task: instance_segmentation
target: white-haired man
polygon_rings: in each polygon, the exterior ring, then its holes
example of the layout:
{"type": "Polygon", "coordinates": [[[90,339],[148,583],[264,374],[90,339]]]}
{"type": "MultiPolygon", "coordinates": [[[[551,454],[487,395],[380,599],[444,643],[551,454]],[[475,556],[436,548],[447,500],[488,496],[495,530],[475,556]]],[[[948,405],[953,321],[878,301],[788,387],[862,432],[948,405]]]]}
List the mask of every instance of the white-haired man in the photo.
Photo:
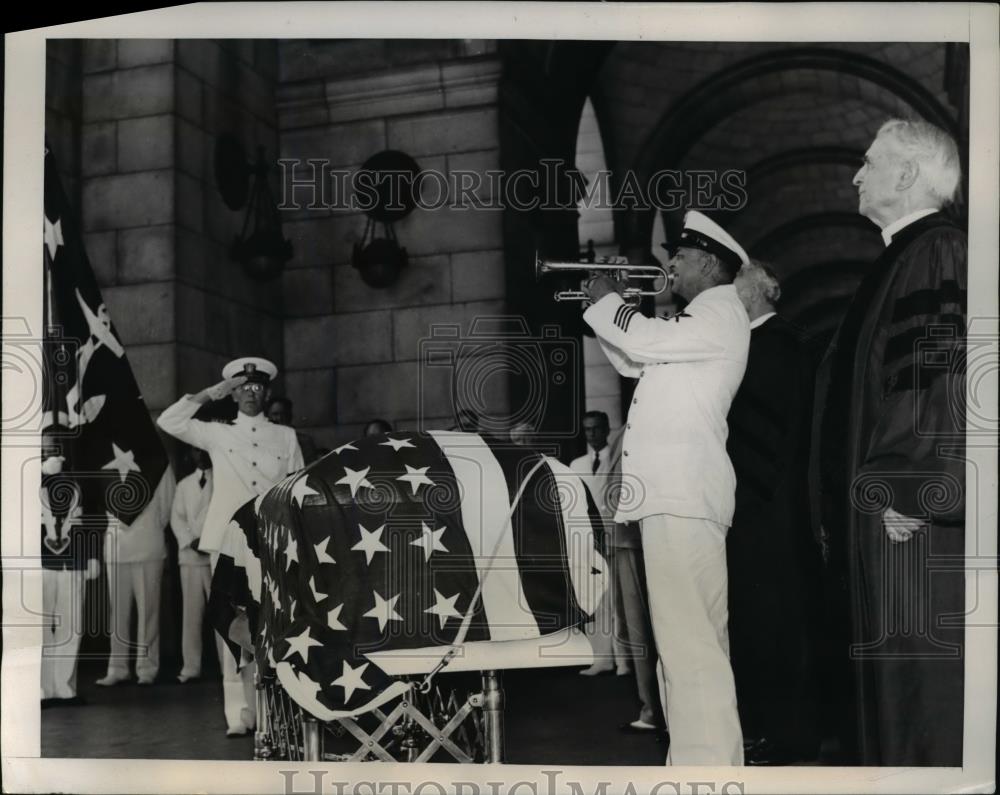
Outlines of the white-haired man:
{"type": "Polygon", "coordinates": [[[966,326],[967,248],[965,231],[939,211],[957,196],[961,175],[957,145],[947,133],[923,121],[890,120],[881,127],[853,181],[859,192],[859,212],[880,227],[886,248],[864,277],[828,350],[816,385],[820,417],[819,462],[823,531],[847,568],[860,761],[867,765],[962,765],[964,572],[958,562],[964,554],[964,355],[966,326]]]}
{"type": "Polygon", "coordinates": [[[727,413],[746,366],[749,342],[749,319],[732,283],[736,272],[749,260],[743,248],[717,224],[693,210],[686,215],[683,231],[670,259],[674,292],[691,302],[683,312],[671,318],[648,318],[621,300],[622,285],[602,275],[588,280],[583,287],[594,302],[584,315],[612,364],[624,375],[638,379],[622,441],[622,476],[637,484],[637,499],[619,502],[615,522],[639,521],[654,639],[661,662],[667,721],[671,737],[668,765],[742,765],[743,749],[732,670],[728,659],[726,535],[734,510],[735,475],[725,449],[727,413]]]}
{"type": "MultiPolygon", "coordinates": [[[[192,395],[186,395],[163,411],[156,422],[165,432],[210,454],[214,476],[213,489],[198,548],[210,554],[214,571],[226,528],[236,510],[248,500],[267,491],[280,480],[303,466],[303,458],[295,432],[292,428],[270,422],[264,411],[266,385],[277,375],[277,368],[270,361],[257,357],[245,357],[231,362],[222,369],[223,381],[192,395]],[[193,419],[199,408],[211,400],[219,400],[229,396],[238,404],[238,415],[231,423],[206,422],[193,419]]],[[[219,651],[223,669],[223,694],[228,736],[245,735],[255,724],[256,714],[252,663],[237,671],[236,662],[229,650],[220,644],[219,651]]]]}

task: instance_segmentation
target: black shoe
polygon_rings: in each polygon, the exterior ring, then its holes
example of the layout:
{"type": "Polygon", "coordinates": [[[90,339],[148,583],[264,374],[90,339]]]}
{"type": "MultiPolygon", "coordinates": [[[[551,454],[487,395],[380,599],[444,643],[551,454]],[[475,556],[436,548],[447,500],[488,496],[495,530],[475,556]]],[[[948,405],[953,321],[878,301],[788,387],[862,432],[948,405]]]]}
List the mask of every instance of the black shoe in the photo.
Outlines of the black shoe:
{"type": "Polygon", "coordinates": [[[83,706],[87,704],[86,700],[80,696],[75,696],[66,698],[52,698],[42,699],[41,704],[42,709],[61,707],[83,706]]]}
{"type": "Polygon", "coordinates": [[[744,764],[748,766],[775,766],[790,765],[802,761],[803,755],[788,748],[777,746],[766,738],[744,741],[744,764]]]}

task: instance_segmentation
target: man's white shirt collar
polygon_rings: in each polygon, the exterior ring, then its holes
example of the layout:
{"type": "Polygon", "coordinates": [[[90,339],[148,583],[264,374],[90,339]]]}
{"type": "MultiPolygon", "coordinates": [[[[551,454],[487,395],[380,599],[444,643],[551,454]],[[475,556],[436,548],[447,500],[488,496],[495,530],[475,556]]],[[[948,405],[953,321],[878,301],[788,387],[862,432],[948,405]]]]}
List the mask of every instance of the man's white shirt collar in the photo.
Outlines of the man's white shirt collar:
{"type": "Polygon", "coordinates": [[[606,444],[599,450],[601,451],[596,451],[592,446],[588,444],[587,446],[588,450],[588,457],[592,460],[594,456],[595,452],[598,453],[601,459],[606,459],[609,453],[610,446],[606,444]]]}
{"type": "Polygon", "coordinates": [[[919,210],[903,217],[885,227],[881,232],[884,243],[887,247],[891,244],[892,238],[895,234],[907,226],[920,219],[938,211],[937,207],[919,210]]]}
{"type": "Polygon", "coordinates": [[[235,425],[258,429],[270,421],[262,413],[255,416],[251,417],[239,411],[234,422],[235,425]]]}
{"type": "Polygon", "coordinates": [[[761,315],[755,319],[751,321],[749,326],[751,330],[752,330],[760,326],[777,313],[772,311],[761,315]]]}

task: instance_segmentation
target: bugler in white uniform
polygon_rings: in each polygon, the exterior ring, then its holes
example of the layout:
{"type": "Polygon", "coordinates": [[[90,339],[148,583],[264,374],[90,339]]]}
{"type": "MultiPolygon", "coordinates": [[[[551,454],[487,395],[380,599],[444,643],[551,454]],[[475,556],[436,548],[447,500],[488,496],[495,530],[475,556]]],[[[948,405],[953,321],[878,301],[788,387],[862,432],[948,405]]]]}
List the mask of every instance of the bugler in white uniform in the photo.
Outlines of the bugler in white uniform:
{"type": "Polygon", "coordinates": [[[713,287],[699,294],[683,312],[672,318],[647,318],[614,294],[608,295],[589,308],[583,317],[596,333],[609,360],[622,375],[639,379],[629,410],[622,445],[622,477],[628,491],[630,483],[637,486],[636,498],[621,501],[615,516],[617,522],[637,521],[649,515],[662,514],[709,519],[728,527],[734,511],[735,477],[726,451],[727,413],[745,371],[749,342],[749,320],[732,284],[713,287]]]}
{"type": "Polygon", "coordinates": [[[583,288],[596,300],[583,316],[594,330],[611,362],[623,375],[639,378],[627,419],[621,459],[623,486],[616,521],[639,520],[653,633],[661,663],[661,681],[671,741],[666,763],[686,765],[741,765],[744,757],[732,670],[728,660],[726,534],[734,511],[735,476],[726,451],[727,413],[745,370],[750,340],[749,319],[732,283],[735,272],[749,260],[745,252],[722,228],[698,212],[689,212],[671,264],[675,276],[674,291],[691,301],[684,311],[671,318],[648,318],[622,300],[612,282],[596,277],[583,288]]]}

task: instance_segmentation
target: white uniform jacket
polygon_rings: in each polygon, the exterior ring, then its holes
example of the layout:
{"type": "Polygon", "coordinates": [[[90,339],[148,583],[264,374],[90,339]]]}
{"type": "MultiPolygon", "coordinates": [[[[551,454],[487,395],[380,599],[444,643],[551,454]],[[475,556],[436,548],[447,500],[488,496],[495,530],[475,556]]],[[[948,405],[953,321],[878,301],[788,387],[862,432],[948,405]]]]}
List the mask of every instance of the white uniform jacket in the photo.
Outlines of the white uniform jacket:
{"type": "Polygon", "coordinates": [[[213,473],[211,469],[206,470],[196,469],[177,484],[171,512],[171,528],[177,540],[179,565],[209,565],[209,556],[190,548],[194,540],[200,540],[205,522],[213,491],[213,473]],[[200,485],[201,476],[205,478],[205,486],[200,485]]]}
{"type": "Polygon", "coordinates": [[[213,492],[198,548],[204,552],[219,551],[225,530],[233,514],[246,501],[265,492],[286,476],[303,467],[303,460],[295,432],[292,428],[271,423],[262,413],[252,418],[240,412],[232,423],[208,422],[192,419],[201,405],[185,396],[163,411],[157,420],[158,425],[167,433],[210,454],[213,466],[213,492]]]}
{"type": "Polygon", "coordinates": [[[583,317],[594,330],[609,360],[623,376],[639,378],[630,407],[622,444],[622,495],[615,518],[620,523],[659,514],[708,519],[728,527],[733,519],[736,477],[726,451],[727,414],[746,367],[750,335],[748,317],[733,285],[722,285],[701,292],[679,316],[648,318],[613,293],[588,308],[583,317]]]}

